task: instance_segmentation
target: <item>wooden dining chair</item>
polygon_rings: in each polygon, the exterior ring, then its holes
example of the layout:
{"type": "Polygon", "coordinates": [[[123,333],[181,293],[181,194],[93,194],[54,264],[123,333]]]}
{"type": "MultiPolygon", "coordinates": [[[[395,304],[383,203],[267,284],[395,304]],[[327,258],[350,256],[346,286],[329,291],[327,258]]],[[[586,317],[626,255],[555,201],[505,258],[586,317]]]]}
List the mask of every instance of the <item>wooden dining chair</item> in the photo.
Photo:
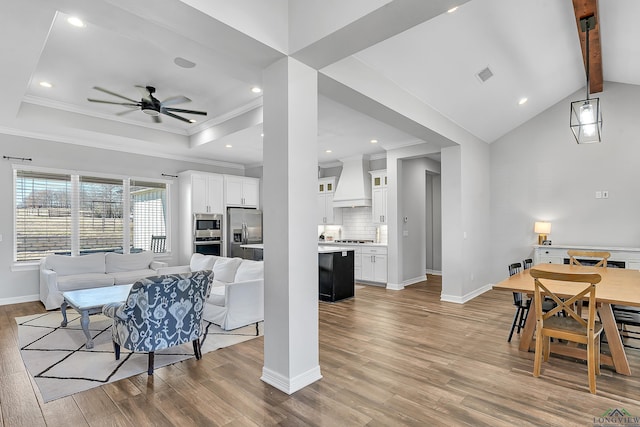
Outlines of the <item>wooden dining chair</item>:
{"type": "MultiPolygon", "coordinates": [[[[513,303],[516,308],[516,312],[513,319],[508,338],[508,342],[510,342],[517,327],[517,334],[523,328],[530,305],[530,299],[525,298],[524,294],[517,292],[513,292],[513,303]]],[[[513,263],[508,266],[509,276],[512,276],[519,273],[521,270],[522,265],[519,263],[513,263]]]]}
{"type": "MultiPolygon", "coordinates": [[[[596,273],[562,273],[545,271],[533,268],[529,271],[534,280],[534,289],[536,324],[536,340],[533,376],[540,377],[542,361],[548,361],[550,352],[550,338],[555,338],[585,344],[587,348],[587,362],[589,389],[592,394],[596,394],[596,380],[595,376],[600,374],[600,336],[602,332],[602,324],[596,320],[596,284],[601,281],[601,276],[596,273]],[[569,297],[560,298],[552,291],[554,282],[569,282],[586,284],[586,288],[580,287],[580,291],[569,297]],[[576,301],[588,300],[588,316],[586,320],[579,315],[575,308],[576,301]],[[558,305],[546,313],[543,312],[541,303],[545,297],[549,297],[558,305]],[[565,312],[565,316],[554,316],[561,311],[565,312]]],[[[566,294],[566,285],[562,295],[566,294]]]]}
{"type": "Polygon", "coordinates": [[[526,258],[528,259],[524,259],[522,263],[523,264],[523,268],[526,270],[532,267],[533,261],[531,258],[526,258]]]}
{"type": "Polygon", "coordinates": [[[609,252],[597,251],[568,250],[567,253],[569,256],[569,265],[583,265],[577,257],[599,258],[600,260],[593,266],[598,267],[607,267],[607,260],[611,255],[609,252]]]}

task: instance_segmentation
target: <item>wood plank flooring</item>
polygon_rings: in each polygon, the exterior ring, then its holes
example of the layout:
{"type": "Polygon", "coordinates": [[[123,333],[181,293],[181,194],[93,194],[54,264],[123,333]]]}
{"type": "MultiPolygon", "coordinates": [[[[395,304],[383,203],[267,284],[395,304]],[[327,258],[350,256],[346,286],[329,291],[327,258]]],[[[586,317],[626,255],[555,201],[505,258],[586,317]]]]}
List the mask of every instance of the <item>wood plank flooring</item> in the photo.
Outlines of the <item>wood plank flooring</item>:
{"type": "Polygon", "coordinates": [[[610,408],[620,408],[640,417],[640,351],[627,349],[633,376],[622,376],[605,366],[597,380],[598,395],[588,393],[586,364],[556,357],[544,364],[541,378],[532,377],[533,353],[521,354],[518,350],[518,336],[508,344],[506,340],[514,311],[509,292],[490,291],[463,305],[440,302],[440,277],[430,275],[426,281],[397,292],[371,286],[357,290],[355,299],[334,303],[320,303],[320,362],[323,379],[290,396],[260,381],[263,362],[263,338],[257,339],[204,355],[201,361],[192,360],[157,369],[151,378],[144,374],[44,404],[32,379],[23,366],[17,346],[17,330],[14,317],[44,311],[40,302],[0,306],[0,426],[272,426],[514,426],[587,426],[610,408]]]}

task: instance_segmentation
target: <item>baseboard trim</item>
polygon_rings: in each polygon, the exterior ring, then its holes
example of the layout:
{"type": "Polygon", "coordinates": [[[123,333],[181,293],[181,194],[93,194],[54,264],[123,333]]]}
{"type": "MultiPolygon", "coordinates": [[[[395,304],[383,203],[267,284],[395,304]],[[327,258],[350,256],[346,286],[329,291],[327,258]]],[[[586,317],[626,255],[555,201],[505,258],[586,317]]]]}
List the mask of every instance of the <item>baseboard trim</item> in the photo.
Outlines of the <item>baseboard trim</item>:
{"type": "Polygon", "coordinates": [[[291,379],[265,367],[263,367],[263,374],[261,378],[262,381],[290,395],[322,378],[319,365],[291,379]]]}
{"type": "Polygon", "coordinates": [[[441,301],[448,302],[463,304],[468,301],[492,289],[492,284],[488,284],[474,291],[462,296],[449,295],[441,294],[441,301]]]}
{"type": "Polygon", "coordinates": [[[399,284],[388,282],[387,281],[386,288],[386,289],[393,290],[403,290],[404,288],[404,284],[399,284]]]}
{"type": "Polygon", "coordinates": [[[0,305],[7,305],[21,303],[37,301],[39,301],[39,296],[40,295],[37,294],[33,295],[29,295],[17,297],[8,298],[4,298],[0,299],[0,305]]]}
{"type": "Polygon", "coordinates": [[[425,272],[425,274],[428,274],[442,276],[442,271],[427,269],[425,272]]]}
{"type": "Polygon", "coordinates": [[[428,279],[424,276],[420,276],[416,277],[409,279],[403,281],[403,286],[407,286],[418,283],[426,281],[428,279]]]}

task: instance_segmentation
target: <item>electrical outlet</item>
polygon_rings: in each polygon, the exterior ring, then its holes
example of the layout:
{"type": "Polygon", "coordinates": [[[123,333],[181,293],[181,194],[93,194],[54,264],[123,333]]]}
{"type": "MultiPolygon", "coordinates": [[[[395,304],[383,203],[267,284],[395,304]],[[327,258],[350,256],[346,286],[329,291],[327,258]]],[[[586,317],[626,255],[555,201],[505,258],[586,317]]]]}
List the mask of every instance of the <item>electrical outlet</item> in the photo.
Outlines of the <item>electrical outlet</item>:
{"type": "Polygon", "coordinates": [[[607,190],[603,191],[602,192],[602,198],[607,199],[608,199],[609,195],[609,194],[607,190]]]}

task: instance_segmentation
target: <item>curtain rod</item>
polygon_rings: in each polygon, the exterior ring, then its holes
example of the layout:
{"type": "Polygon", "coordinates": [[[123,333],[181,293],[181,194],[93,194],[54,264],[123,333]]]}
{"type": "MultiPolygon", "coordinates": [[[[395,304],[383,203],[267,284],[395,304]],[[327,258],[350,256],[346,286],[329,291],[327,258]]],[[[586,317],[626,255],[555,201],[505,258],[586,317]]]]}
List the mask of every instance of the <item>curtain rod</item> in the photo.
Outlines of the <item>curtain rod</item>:
{"type": "Polygon", "coordinates": [[[30,161],[34,160],[32,158],[18,157],[9,156],[3,155],[3,159],[12,160],[30,161]]]}

